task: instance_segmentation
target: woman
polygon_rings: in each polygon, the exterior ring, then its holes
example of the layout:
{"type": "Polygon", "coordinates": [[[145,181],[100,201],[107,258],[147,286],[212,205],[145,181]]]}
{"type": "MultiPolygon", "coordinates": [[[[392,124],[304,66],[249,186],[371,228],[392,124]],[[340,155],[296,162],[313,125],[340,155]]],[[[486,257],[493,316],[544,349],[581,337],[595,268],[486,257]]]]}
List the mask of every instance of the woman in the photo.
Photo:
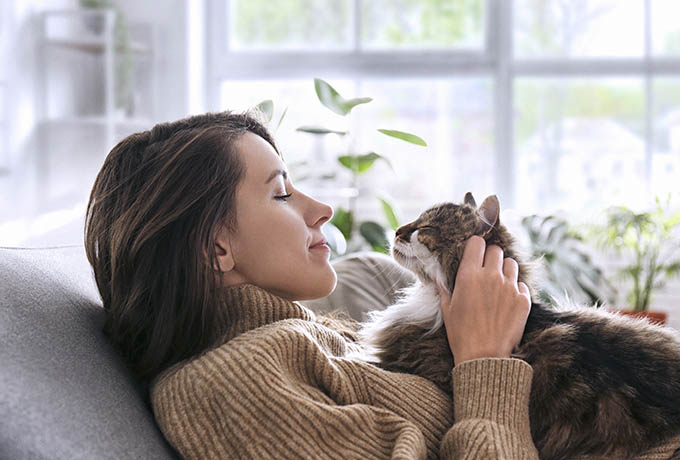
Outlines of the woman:
{"type": "Polygon", "coordinates": [[[105,331],[140,381],[150,386],[150,403],[159,426],[170,443],[185,458],[519,458],[538,458],[529,432],[528,405],[532,371],[528,363],[508,357],[519,341],[531,306],[527,286],[517,283],[517,264],[494,246],[486,248],[482,239],[474,236],[467,244],[453,293],[441,288],[441,302],[450,345],[457,361],[453,373],[453,394],[447,394],[421,377],[384,371],[346,356],[357,347],[350,331],[337,328],[294,301],[325,297],[334,290],[336,279],[320,227],[332,218],[332,209],[294,188],[276,144],[264,126],[251,116],[226,112],[201,115],[160,125],[122,140],[108,155],[95,182],[87,208],[86,249],[107,314],[105,331]]]}

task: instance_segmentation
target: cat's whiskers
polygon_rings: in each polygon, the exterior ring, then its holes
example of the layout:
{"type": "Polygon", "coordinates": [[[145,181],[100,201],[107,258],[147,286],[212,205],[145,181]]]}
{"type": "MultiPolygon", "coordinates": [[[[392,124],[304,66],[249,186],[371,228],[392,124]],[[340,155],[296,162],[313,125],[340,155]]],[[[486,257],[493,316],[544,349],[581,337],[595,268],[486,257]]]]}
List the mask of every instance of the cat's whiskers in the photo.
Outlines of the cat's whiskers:
{"type": "Polygon", "coordinates": [[[415,230],[411,236],[410,241],[410,245],[412,248],[412,252],[421,264],[421,269],[429,278],[431,280],[441,285],[445,285],[445,276],[438,260],[425,245],[419,242],[417,237],[419,230],[415,230]]]}

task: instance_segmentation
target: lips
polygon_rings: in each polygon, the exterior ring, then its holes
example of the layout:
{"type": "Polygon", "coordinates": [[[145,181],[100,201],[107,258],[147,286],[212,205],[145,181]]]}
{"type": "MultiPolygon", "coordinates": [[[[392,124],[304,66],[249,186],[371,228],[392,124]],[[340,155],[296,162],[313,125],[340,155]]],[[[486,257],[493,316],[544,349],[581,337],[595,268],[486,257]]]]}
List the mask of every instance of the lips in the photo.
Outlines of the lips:
{"type": "Polygon", "coordinates": [[[323,240],[319,240],[311,245],[310,248],[310,249],[316,247],[328,244],[326,239],[321,239],[323,240]]]}

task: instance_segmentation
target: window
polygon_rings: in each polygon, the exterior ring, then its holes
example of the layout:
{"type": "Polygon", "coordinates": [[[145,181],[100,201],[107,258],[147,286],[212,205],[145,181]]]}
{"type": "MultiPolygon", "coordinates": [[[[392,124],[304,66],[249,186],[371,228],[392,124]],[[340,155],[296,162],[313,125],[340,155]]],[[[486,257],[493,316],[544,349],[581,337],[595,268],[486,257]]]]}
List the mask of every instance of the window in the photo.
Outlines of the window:
{"type": "MultiPolygon", "coordinates": [[[[211,110],[247,108],[265,99],[275,100],[276,118],[286,106],[289,110],[276,135],[289,165],[310,160],[325,175],[334,167],[333,157],[345,150],[375,151],[390,158],[394,172],[385,163],[375,167],[364,180],[396,199],[403,221],[415,217],[425,206],[441,200],[459,201],[467,190],[480,197],[496,192],[505,208],[520,208],[523,212],[577,211],[583,216],[615,203],[642,208],[652,203],[654,196],[678,191],[674,179],[680,172],[680,24],[677,20],[680,6],[675,0],[388,0],[284,0],[274,3],[261,0],[214,0],[209,7],[211,43],[209,66],[211,110]],[[317,103],[312,78],[325,78],[346,97],[370,96],[374,101],[353,111],[350,120],[333,114],[317,103]],[[352,144],[337,136],[317,137],[294,131],[299,125],[320,124],[336,129],[349,129],[355,136],[352,144]],[[413,132],[428,141],[428,149],[401,143],[376,133],[375,128],[390,128],[413,132]]],[[[329,202],[342,204],[341,193],[329,202]]]]}

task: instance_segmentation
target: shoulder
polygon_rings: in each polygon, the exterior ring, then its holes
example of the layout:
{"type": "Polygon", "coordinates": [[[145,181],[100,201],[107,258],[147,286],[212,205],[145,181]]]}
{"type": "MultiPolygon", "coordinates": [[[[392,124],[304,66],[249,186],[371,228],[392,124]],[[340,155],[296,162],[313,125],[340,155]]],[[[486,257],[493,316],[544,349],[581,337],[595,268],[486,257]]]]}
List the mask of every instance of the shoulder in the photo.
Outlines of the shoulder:
{"type": "Polygon", "coordinates": [[[349,348],[344,337],[334,330],[318,322],[301,319],[285,319],[246,332],[217,347],[209,349],[189,359],[176,364],[165,370],[155,378],[151,385],[152,399],[154,393],[160,393],[170,390],[175,391],[179,388],[197,391],[197,382],[210,381],[218,377],[223,381],[241,377],[265,365],[271,373],[281,366],[302,365],[311,359],[317,359],[319,354],[327,356],[345,356],[349,348]],[[301,360],[291,359],[291,356],[305,357],[301,360]]]}

